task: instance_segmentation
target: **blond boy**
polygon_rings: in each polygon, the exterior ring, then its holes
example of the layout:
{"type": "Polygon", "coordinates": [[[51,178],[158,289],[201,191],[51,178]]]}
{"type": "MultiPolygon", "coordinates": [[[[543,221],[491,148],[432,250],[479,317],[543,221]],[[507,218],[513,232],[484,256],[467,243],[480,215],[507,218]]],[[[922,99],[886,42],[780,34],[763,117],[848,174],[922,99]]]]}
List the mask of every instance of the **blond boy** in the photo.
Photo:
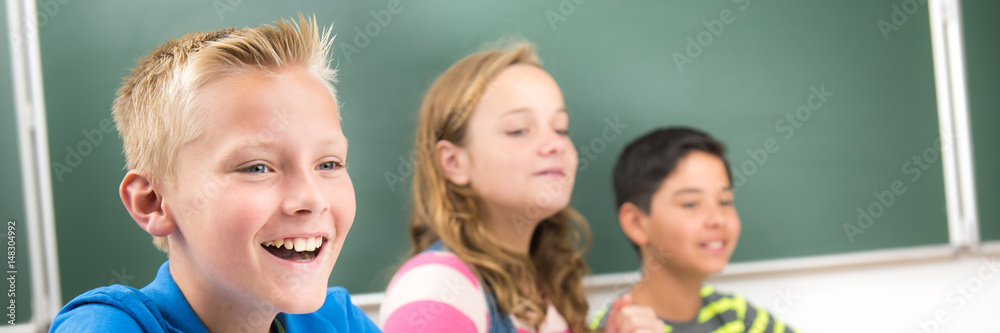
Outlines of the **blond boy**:
{"type": "Polygon", "coordinates": [[[60,311],[50,330],[54,332],[124,331],[131,332],[256,332],[379,331],[360,309],[352,305],[344,288],[327,288],[328,279],[355,216],[354,189],[346,169],[347,143],[340,125],[334,82],[336,72],[329,68],[330,31],[320,32],[315,22],[300,16],[298,22],[278,21],[272,26],[195,33],[167,42],[142,59],[122,84],[112,110],[124,147],[128,171],[120,187],[121,202],[137,224],[154,237],[154,243],[169,256],[152,283],[139,290],[119,285],[97,288],[74,298],[60,311]]]}

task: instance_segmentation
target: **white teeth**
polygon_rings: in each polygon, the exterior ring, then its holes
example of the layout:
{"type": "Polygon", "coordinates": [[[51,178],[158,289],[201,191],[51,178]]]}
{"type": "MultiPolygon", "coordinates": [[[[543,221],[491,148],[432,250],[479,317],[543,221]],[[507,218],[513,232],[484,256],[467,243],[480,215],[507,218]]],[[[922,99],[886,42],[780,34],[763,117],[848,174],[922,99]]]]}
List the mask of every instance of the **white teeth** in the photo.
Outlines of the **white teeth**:
{"type": "Polygon", "coordinates": [[[279,248],[283,248],[291,250],[293,249],[297,252],[310,251],[314,251],[322,246],[324,241],[322,236],[315,236],[317,237],[303,238],[292,238],[271,240],[262,243],[263,247],[272,246],[279,248]]]}
{"type": "Polygon", "coordinates": [[[717,249],[721,249],[724,245],[724,242],[720,241],[712,241],[707,243],[706,242],[706,247],[713,250],[717,249]]]}

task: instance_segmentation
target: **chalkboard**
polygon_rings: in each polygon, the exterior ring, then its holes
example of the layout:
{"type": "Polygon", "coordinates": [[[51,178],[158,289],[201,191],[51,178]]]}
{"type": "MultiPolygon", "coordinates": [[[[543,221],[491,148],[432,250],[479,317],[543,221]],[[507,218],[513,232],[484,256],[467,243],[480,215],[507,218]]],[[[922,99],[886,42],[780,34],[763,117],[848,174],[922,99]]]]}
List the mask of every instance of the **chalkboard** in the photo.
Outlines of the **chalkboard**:
{"type": "Polygon", "coordinates": [[[234,26],[254,26],[301,12],[314,13],[320,22],[334,23],[345,133],[351,141],[350,164],[358,202],[357,218],[330,281],[355,293],[380,292],[406,255],[410,154],[417,110],[423,94],[437,74],[484,43],[514,34],[535,42],[547,69],[561,86],[571,117],[571,137],[580,152],[581,163],[572,203],[590,222],[595,240],[586,258],[596,274],[636,270],[638,261],[616,225],[610,170],[625,143],[658,126],[687,125],[705,129],[728,144],[730,161],[736,169],[737,201],[744,232],[733,262],[855,252],[948,243],[942,172],[937,144],[938,128],[927,8],[902,1],[636,1],[627,3],[574,0],[555,1],[329,2],[197,1],[133,2],[96,0],[60,4],[41,31],[52,162],[64,164],[71,172],[53,171],[58,239],[64,300],[101,284],[124,283],[137,287],[149,282],[166,255],[157,252],[123,209],[115,191],[124,173],[121,143],[114,132],[101,132],[118,84],[136,59],[169,38],[188,32],[234,26]]]}
{"type": "MultiPolygon", "coordinates": [[[[7,254],[8,240],[6,230],[9,224],[14,227],[14,244],[15,250],[14,263],[15,269],[10,269],[6,264],[2,270],[4,280],[14,275],[14,287],[11,288],[10,280],[0,284],[3,296],[0,300],[3,307],[9,306],[11,297],[7,296],[9,290],[14,289],[14,324],[22,324],[30,321],[32,314],[31,288],[28,247],[27,221],[25,212],[21,160],[19,155],[18,132],[14,96],[14,85],[11,69],[9,38],[14,38],[9,34],[6,6],[0,4],[0,36],[3,36],[0,43],[0,157],[0,168],[5,171],[0,176],[0,215],[4,224],[3,252],[7,254]]],[[[0,317],[0,324],[8,325],[10,309],[2,309],[0,317]]]]}
{"type": "Polygon", "coordinates": [[[1000,207],[994,203],[1000,196],[1000,176],[997,172],[1000,168],[1000,154],[995,147],[1000,141],[1000,133],[997,129],[1000,125],[1000,96],[996,95],[1000,88],[1000,66],[996,62],[996,57],[1000,52],[1000,47],[995,39],[1000,30],[1000,23],[993,16],[1000,11],[1000,3],[985,1],[962,1],[962,7],[967,80],[971,124],[972,129],[977,197],[978,201],[980,237],[985,241],[1000,241],[1000,207]]]}

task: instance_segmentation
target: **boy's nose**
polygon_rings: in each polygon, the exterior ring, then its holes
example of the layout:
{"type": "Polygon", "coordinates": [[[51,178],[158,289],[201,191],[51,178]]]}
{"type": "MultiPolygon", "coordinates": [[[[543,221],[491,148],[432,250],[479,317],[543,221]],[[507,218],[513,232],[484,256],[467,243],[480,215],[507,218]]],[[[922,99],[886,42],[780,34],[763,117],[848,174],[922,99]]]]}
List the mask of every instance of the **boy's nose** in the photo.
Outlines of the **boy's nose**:
{"type": "Polygon", "coordinates": [[[285,187],[285,196],[281,204],[282,212],[288,215],[300,215],[323,212],[327,207],[328,200],[325,200],[325,195],[318,182],[313,176],[307,174],[291,177],[285,181],[289,182],[285,187]]]}
{"type": "Polygon", "coordinates": [[[728,222],[726,214],[724,212],[724,207],[718,205],[714,205],[709,214],[707,223],[709,227],[714,228],[718,228],[725,227],[728,222]]]}

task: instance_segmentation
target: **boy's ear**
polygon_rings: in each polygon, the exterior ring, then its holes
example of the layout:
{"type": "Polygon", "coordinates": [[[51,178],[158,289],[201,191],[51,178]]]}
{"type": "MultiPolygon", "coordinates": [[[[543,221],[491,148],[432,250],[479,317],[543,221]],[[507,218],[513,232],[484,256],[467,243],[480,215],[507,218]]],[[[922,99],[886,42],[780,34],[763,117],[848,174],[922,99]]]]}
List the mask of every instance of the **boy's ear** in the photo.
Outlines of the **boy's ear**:
{"type": "Polygon", "coordinates": [[[469,160],[466,150],[447,140],[439,140],[435,146],[436,163],[440,166],[446,178],[453,183],[460,186],[468,185],[470,181],[469,172],[469,160]]]}
{"type": "Polygon", "coordinates": [[[130,170],[123,179],[119,190],[121,199],[126,209],[139,226],[153,236],[164,237],[172,233],[176,228],[176,224],[165,213],[164,204],[161,195],[145,175],[135,170],[130,170]]]}
{"type": "Polygon", "coordinates": [[[641,248],[649,242],[649,238],[647,234],[648,216],[637,206],[631,202],[627,202],[619,208],[618,217],[619,223],[624,233],[633,243],[641,248]]]}

